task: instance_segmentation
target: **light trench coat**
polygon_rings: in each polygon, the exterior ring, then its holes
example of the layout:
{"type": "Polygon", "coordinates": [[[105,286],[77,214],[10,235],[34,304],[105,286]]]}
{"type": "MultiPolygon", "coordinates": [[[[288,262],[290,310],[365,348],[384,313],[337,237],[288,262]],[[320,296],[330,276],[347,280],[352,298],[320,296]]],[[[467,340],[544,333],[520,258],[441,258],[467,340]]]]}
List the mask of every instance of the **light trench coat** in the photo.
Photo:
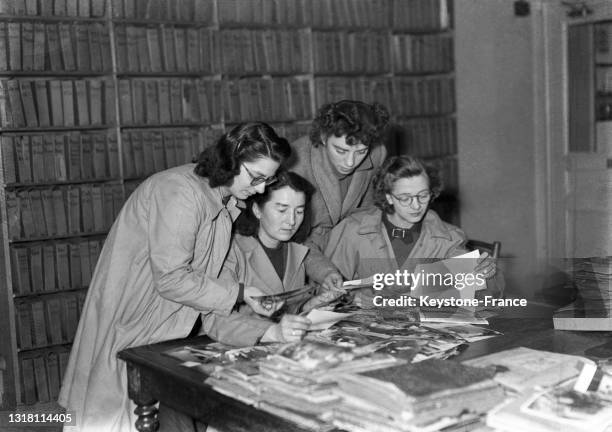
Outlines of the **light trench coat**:
{"type": "Polygon", "coordinates": [[[126,201],[108,235],[92,278],[75,338],[58,402],[74,415],[77,425],[64,430],[95,432],[122,432],[135,430],[134,404],[128,400],[126,364],[117,358],[117,352],[123,349],[188,336],[200,312],[216,311],[221,314],[230,314],[239,293],[239,285],[232,281],[218,279],[230,244],[232,223],[240,212],[234,197],[224,206],[219,188],[210,188],[208,180],[193,173],[195,164],[188,164],[158,173],[145,180],[126,201]]]}
{"type": "MultiPolygon", "coordinates": [[[[465,245],[467,240],[463,230],[453,225],[442,221],[435,211],[429,209],[423,219],[419,238],[404,263],[397,262],[392,246],[382,219],[383,211],[375,207],[371,207],[353,213],[341,222],[332,230],[325,253],[344,277],[349,280],[367,278],[377,273],[394,273],[399,269],[413,270],[419,262],[427,262],[433,259],[444,259],[453,257],[469,252],[465,245]]],[[[487,281],[487,289],[479,291],[479,295],[490,294],[501,297],[504,287],[504,282],[499,269],[496,278],[487,281]]],[[[392,289],[387,291],[399,295],[404,289],[392,289]]]]}
{"type": "MultiPolygon", "coordinates": [[[[287,243],[288,250],[284,276],[281,280],[258,240],[254,237],[237,234],[232,241],[232,245],[222,272],[222,277],[241,282],[246,286],[255,286],[259,288],[266,294],[276,294],[301,288],[305,285],[306,277],[305,262],[309,249],[305,246],[292,242],[287,243]]],[[[230,345],[241,346],[249,346],[257,344],[266,331],[274,322],[255,314],[248,305],[244,304],[228,316],[223,315],[216,312],[211,312],[202,316],[202,330],[214,339],[230,345]]],[[[309,293],[296,298],[292,298],[287,307],[286,313],[297,313],[299,306],[311,297],[309,293]]]]}
{"type": "Polygon", "coordinates": [[[409,255],[406,262],[398,263],[382,220],[382,211],[374,206],[354,213],[344,220],[332,230],[328,246],[325,252],[344,277],[348,279],[357,279],[366,278],[375,273],[392,273],[417,258],[447,258],[467,252],[465,247],[466,237],[462,230],[450,224],[443,222],[433,210],[428,210],[422,222],[421,232],[417,241],[409,255]]]}
{"type": "Polygon", "coordinates": [[[310,201],[309,218],[304,221],[303,229],[309,230],[308,237],[305,243],[311,250],[307,265],[308,272],[320,274],[334,270],[323,253],[328,243],[330,231],[348,215],[357,209],[371,206],[373,202],[373,191],[372,180],[376,171],[383,163],[387,154],[385,146],[381,144],[372,146],[367,156],[351,176],[351,181],[346,195],[342,197],[338,179],[324,146],[314,147],[308,137],[302,137],[292,143],[293,154],[295,158],[290,169],[305,178],[314,185],[316,190],[310,201]]]}

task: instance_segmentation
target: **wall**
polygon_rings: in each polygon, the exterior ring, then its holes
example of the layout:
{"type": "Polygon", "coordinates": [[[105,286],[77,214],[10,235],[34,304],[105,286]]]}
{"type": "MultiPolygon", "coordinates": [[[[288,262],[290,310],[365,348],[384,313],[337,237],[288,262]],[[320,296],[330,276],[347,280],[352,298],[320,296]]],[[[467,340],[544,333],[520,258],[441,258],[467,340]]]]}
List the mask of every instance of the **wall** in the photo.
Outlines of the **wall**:
{"type": "Polygon", "coordinates": [[[533,34],[534,22],[539,18],[536,10],[526,17],[515,17],[512,0],[455,0],[455,41],[459,184],[462,227],[471,238],[502,241],[503,265],[510,294],[530,296],[537,290],[537,219],[536,196],[538,184],[535,174],[536,156],[537,111],[534,101],[536,86],[533,34]]]}

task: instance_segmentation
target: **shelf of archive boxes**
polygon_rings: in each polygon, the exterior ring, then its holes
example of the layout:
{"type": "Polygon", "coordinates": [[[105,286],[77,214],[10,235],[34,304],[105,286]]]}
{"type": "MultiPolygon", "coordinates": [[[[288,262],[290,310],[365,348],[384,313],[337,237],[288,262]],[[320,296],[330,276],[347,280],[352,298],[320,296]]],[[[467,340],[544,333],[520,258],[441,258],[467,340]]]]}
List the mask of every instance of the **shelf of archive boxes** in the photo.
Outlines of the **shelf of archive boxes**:
{"type": "Polygon", "coordinates": [[[25,126],[21,127],[9,127],[11,128],[4,127],[0,130],[0,134],[9,133],[26,133],[49,132],[59,132],[82,131],[108,130],[112,130],[116,127],[112,125],[94,125],[80,126],[77,125],[73,126],[49,126],[41,127],[37,126],[33,127],[29,127],[25,126]]]}
{"type": "Polygon", "coordinates": [[[28,78],[32,78],[31,81],[35,81],[39,78],[52,78],[63,79],[68,77],[71,78],[86,78],[93,77],[91,78],[109,77],[114,73],[111,71],[82,72],[68,71],[51,71],[32,70],[28,71],[0,71],[0,78],[9,78],[14,77],[18,79],[28,78]]]}
{"type": "MultiPolygon", "coordinates": [[[[10,387],[12,391],[7,396],[13,398],[19,404],[22,385],[19,375],[20,366],[19,359],[23,354],[47,353],[58,349],[64,350],[71,345],[71,341],[59,344],[49,344],[43,347],[28,349],[18,349],[15,310],[15,302],[35,299],[39,297],[68,292],[85,292],[88,287],[82,287],[58,291],[25,293],[15,295],[12,289],[6,291],[13,300],[6,303],[8,319],[7,327],[10,331],[10,340],[4,340],[15,349],[8,350],[14,353],[7,359],[8,369],[8,375],[13,377],[10,387]]],[[[0,261],[5,269],[5,276],[4,281],[8,287],[12,286],[12,281],[9,249],[11,245],[27,244],[35,242],[80,238],[103,237],[107,235],[108,231],[70,233],[59,235],[10,240],[8,233],[7,214],[5,199],[0,206],[0,215],[2,235],[0,237],[6,240],[0,250],[0,261]]],[[[116,78],[113,41],[112,36],[112,26],[109,26],[111,41],[111,62],[114,69],[101,71],[83,70],[12,70],[0,71],[0,78],[33,79],[55,77],[59,79],[71,78],[110,77],[116,82],[116,78]]],[[[22,16],[8,15],[0,15],[0,22],[31,22],[80,24],[97,23],[107,25],[111,22],[107,16],[94,17],[26,15],[22,16]]],[[[58,132],[109,130],[115,130],[119,137],[119,129],[115,123],[95,125],[69,125],[37,127],[22,126],[18,127],[4,127],[0,129],[0,134],[21,133],[58,132]]],[[[83,179],[67,181],[53,181],[43,183],[23,183],[3,184],[0,193],[4,197],[4,191],[13,189],[47,187],[93,183],[107,183],[111,182],[123,184],[122,179],[83,179]]],[[[117,94],[117,88],[115,94],[116,113],[118,113],[117,94]]]]}
{"type": "Polygon", "coordinates": [[[140,130],[144,129],[149,130],[154,130],[171,129],[182,128],[197,129],[202,128],[213,127],[221,124],[221,122],[182,122],[178,123],[172,123],[162,124],[158,123],[152,124],[123,124],[119,126],[120,131],[131,130],[140,130]]]}
{"type": "Polygon", "coordinates": [[[25,183],[21,182],[7,183],[2,186],[6,189],[4,190],[27,189],[46,189],[50,187],[86,184],[119,184],[122,178],[116,177],[107,177],[101,178],[99,177],[94,179],[63,180],[50,180],[42,182],[31,182],[25,183]]]}
{"type": "MultiPolygon", "coordinates": [[[[48,22],[57,22],[80,23],[108,23],[109,21],[107,17],[90,17],[68,16],[48,16],[36,15],[10,15],[0,14],[0,21],[13,22],[41,21],[48,22]]],[[[50,0],[42,0],[45,1],[52,1],[50,0]]]]}
{"type": "Polygon", "coordinates": [[[69,351],[73,341],[68,342],[58,343],[54,344],[50,344],[44,347],[23,349],[18,349],[18,357],[27,357],[27,358],[36,356],[41,355],[49,354],[51,352],[56,352],[69,351]]]}
{"type": "Polygon", "coordinates": [[[81,232],[75,233],[71,233],[56,235],[43,236],[33,237],[25,239],[8,240],[9,245],[19,245],[37,242],[61,240],[74,239],[84,237],[93,237],[106,236],[109,230],[104,230],[102,231],[81,232]]]}
{"type": "Polygon", "coordinates": [[[86,286],[81,286],[79,287],[71,287],[66,289],[49,291],[44,291],[40,292],[40,291],[28,293],[20,294],[13,294],[13,298],[17,301],[18,300],[44,298],[50,297],[61,294],[66,293],[75,293],[87,291],[88,287],[86,286]]]}
{"type": "Polygon", "coordinates": [[[123,72],[117,72],[116,75],[119,79],[128,78],[194,78],[217,79],[221,78],[221,74],[211,73],[209,74],[200,72],[180,71],[174,71],[168,72],[164,71],[158,72],[130,72],[127,71],[123,72]]]}
{"type": "Polygon", "coordinates": [[[112,18],[108,20],[114,24],[126,25],[143,26],[153,27],[156,26],[181,27],[206,28],[219,29],[218,24],[212,23],[193,21],[171,21],[147,19],[136,19],[116,18],[112,18]]]}

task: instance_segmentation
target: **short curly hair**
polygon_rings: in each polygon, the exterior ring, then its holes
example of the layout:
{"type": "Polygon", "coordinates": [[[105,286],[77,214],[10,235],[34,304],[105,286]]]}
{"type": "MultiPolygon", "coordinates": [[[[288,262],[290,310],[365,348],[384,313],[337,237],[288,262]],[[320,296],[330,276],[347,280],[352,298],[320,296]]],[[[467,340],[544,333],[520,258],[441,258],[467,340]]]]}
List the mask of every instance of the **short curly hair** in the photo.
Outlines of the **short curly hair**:
{"type": "Polygon", "coordinates": [[[197,175],[208,178],[211,187],[231,185],[235,176],[239,175],[242,162],[252,162],[263,157],[269,158],[283,165],[291,155],[291,147],[286,139],[278,136],[272,127],[262,122],[240,123],[223,135],[219,139],[214,145],[208,147],[193,160],[196,164],[194,171],[197,175]]]}
{"type": "Polygon", "coordinates": [[[351,146],[361,144],[369,147],[380,142],[384,132],[389,122],[389,113],[384,106],[378,103],[368,104],[360,101],[348,100],[342,100],[338,102],[325,104],[319,109],[315,118],[312,123],[310,134],[310,140],[313,146],[318,147],[325,144],[325,140],[332,135],[339,137],[346,135],[346,143],[351,146]]]}
{"type": "Polygon", "coordinates": [[[429,188],[432,194],[431,202],[440,195],[443,187],[439,172],[437,168],[426,163],[420,159],[405,155],[403,156],[395,156],[390,158],[384,162],[375,175],[373,180],[374,194],[374,204],[384,212],[388,214],[393,214],[395,210],[393,205],[388,203],[386,196],[391,192],[396,181],[402,178],[409,178],[421,175],[425,175],[429,183],[429,188]]]}
{"type": "MultiPolygon", "coordinates": [[[[271,198],[273,192],[287,186],[295,191],[304,193],[306,205],[305,214],[309,212],[309,201],[315,190],[314,186],[306,179],[294,172],[281,170],[276,175],[277,180],[269,186],[266,187],[263,193],[253,195],[246,200],[246,208],[239,216],[234,224],[234,231],[245,236],[256,236],[259,228],[259,221],[255,216],[253,212],[253,205],[257,204],[261,209],[271,198]]],[[[299,229],[292,240],[300,242],[306,239],[297,237],[301,232],[299,229]]]]}

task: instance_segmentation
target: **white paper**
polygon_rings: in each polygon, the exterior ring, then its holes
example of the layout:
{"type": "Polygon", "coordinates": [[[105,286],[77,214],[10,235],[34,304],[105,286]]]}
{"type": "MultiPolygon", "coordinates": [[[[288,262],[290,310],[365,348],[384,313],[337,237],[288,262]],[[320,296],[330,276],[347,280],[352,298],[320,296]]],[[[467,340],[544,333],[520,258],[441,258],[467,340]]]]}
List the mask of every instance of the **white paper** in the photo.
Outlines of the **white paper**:
{"type": "MultiPolygon", "coordinates": [[[[476,265],[476,261],[480,254],[479,250],[475,250],[458,256],[431,263],[417,265],[414,271],[415,275],[424,274],[439,274],[445,276],[449,274],[456,275],[463,274],[465,278],[471,274],[471,280],[475,281],[475,274],[474,269],[476,265]]],[[[460,289],[456,286],[428,286],[419,279],[412,291],[412,295],[416,297],[423,295],[429,295],[433,298],[442,297],[452,297],[466,299],[471,299],[475,298],[475,291],[487,288],[485,283],[479,286],[474,282],[467,284],[460,289]]]]}
{"type": "Polygon", "coordinates": [[[373,283],[373,276],[370,276],[370,277],[363,279],[352,280],[343,282],[342,286],[345,290],[358,289],[358,288],[371,287],[373,283]]]}
{"type": "Polygon", "coordinates": [[[335,312],[316,309],[312,309],[306,317],[306,318],[310,320],[311,324],[308,331],[314,331],[325,330],[327,329],[337,322],[348,317],[352,315],[351,313],[339,313],[335,312]]]}

